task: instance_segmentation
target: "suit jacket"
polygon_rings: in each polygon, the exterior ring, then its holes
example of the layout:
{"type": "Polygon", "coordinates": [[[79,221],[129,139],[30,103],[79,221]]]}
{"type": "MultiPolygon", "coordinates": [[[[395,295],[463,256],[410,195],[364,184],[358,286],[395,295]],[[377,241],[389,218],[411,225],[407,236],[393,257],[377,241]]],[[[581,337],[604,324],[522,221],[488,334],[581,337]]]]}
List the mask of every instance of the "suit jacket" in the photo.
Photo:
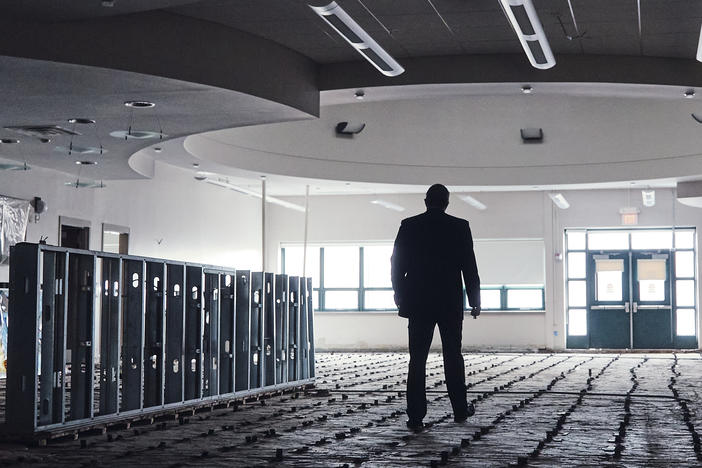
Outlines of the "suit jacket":
{"type": "Polygon", "coordinates": [[[403,220],[395,241],[392,259],[391,279],[400,316],[407,317],[435,316],[439,314],[448,314],[463,317],[463,288],[461,274],[465,283],[470,306],[480,306],[480,282],[473,247],[473,241],[468,221],[447,214],[438,209],[429,209],[425,213],[403,220]]]}

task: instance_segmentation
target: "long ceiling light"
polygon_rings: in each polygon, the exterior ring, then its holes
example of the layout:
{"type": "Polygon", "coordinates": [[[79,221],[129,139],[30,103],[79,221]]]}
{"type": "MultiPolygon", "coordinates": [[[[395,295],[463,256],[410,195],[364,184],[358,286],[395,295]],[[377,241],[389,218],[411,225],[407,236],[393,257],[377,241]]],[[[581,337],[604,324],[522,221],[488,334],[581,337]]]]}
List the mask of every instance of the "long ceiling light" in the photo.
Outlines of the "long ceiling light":
{"type": "Polygon", "coordinates": [[[561,193],[550,193],[549,196],[557,207],[561,209],[567,209],[571,206],[570,205],[569,203],[561,193]]]}
{"type": "Polygon", "coordinates": [[[487,206],[473,197],[468,195],[459,195],[459,198],[468,204],[479,210],[486,210],[487,206]]]}
{"type": "MultiPolygon", "coordinates": [[[[206,178],[197,180],[203,180],[208,183],[217,186],[255,197],[260,199],[263,196],[259,193],[230,183],[222,180],[218,180],[207,177],[206,178]]],[[[299,205],[276,198],[270,196],[266,196],[266,201],[283,207],[301,212],[305,212],[306,211],[304,206],[299,205]]]]}
{"type": "Polygon", "coordinates": [[[399,212],[401,212],[406,211],[404,207],[397,204],[380,199],[375,199],[377,200],[373,200],[369,203],[384,207],[384,208],[399,212]]]}
{"type": "Polygon", "coordinates": [[[325,6],[317,7],[309,5],[314,11],[376,68],[383,74],[391,77],[399,75],[404,72],[404,68],[389,54],[352,18],[334,1],[325,6]]]}
{"type": "Polygon", "coordinates": [[[554,66],[556,62],[536,11],[531,0],[499,0],[506,15],[514,29],[523,48],[533,67],[540,69],[548,69],[554,66]]]}

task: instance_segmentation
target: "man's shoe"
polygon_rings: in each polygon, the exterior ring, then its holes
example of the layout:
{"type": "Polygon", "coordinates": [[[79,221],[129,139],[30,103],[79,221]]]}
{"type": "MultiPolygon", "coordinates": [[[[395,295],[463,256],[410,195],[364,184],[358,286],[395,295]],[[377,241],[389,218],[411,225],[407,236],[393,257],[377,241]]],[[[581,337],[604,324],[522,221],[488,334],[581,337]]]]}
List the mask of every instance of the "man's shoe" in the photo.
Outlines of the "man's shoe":
{"type": "Polygon", "coordinates": [[[407,427],[411,430],[417,432],[421,431],[424,427],[424,425],[422,421],[421,420],[417,421],[417,420],[408,419],[406,423],[407,427]]]}
{"type": "Polygon", "coordinates": [[[454,416],[454,421],[458,423],[462,423],[466,421],[468,417],[472,417],[475,413],[475,409],[473,405],[474,404],[469,404],[465,413],[458,414],[454,416]]]}

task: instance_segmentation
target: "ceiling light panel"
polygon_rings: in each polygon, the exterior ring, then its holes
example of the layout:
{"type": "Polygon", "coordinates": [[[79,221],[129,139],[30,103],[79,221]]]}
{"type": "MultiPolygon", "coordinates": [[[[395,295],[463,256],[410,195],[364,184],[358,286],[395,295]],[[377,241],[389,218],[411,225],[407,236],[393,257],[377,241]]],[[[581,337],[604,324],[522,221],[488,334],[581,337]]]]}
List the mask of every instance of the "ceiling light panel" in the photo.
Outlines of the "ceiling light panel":
{"type": "Polygon", "coordinates": [[[463,201],[470,205],[479,210],[486,210],[487,206],[473,197],[469,195],[459,195],[459,198],[463,201]]]}
{"type": "Polygon", "coordinates": [[[321,18],[350,44],[377,69],[383,74],[390,77],[399,75],[404,72],[404,68],[389,54],[350,16],[335,2],[331,2],[330,4],[320,7],[309,5],[311,9],[317,13],[321,18]]]}
{"type": "Polygon", "coordinates": [[[550,193],[549,196],[557,207],[561,209],[568,209],[570,206],[569,202],[566,199],[561,193],[550,193]]]}
{"type": "Polygon", "coordinates": [[[394,203],[386,201],[387,200],[375,199],[377,200],[373,200],[369,203],[373,204],[384,207],[384,208],[399,212],[401,212],[406,211],[404,207],[394,203]]]}
{"type": "Polygon", "coordinates": [[[556,62],[536,11],[531,0],[499,0],[507,17],[515,31],[522,46],[532,66],[538,69],[548,69],[554,66],[556,62]]]}

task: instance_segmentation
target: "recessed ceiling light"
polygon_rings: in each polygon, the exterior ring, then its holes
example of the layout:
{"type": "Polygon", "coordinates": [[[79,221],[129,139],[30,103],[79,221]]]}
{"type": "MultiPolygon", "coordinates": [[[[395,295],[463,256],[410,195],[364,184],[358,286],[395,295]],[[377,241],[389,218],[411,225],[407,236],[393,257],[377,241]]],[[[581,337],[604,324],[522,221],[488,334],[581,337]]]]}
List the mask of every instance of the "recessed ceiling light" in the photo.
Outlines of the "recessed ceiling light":
{"type": "Polygon", "coordinates": [[[81,160],[79,160],[74,162],[78,165],[96,165],[98,164],[97,161],[81,160]]]}
{"type": "Polygon", "coordinates": [[[162,148],[160,147],[155,147],[154,146],[153,151],[159,153],[162,151],[162,148]]]}
{"type": "Polygon", "coordinates": [[[365,96],[365,94],[364,90],[360,89],[355,92],[355,98],[358,100],[363,100],[365,96]]]}
{"type": "Polygon", "coordinates": [[[69,147],[63,146],[56,146],[53,151],[69,154],[75,153],[80,154],[103,154],[109,151],[105,149],[100,147],[92,147],[88,146],[84,147],[82,146],[74,145],[69,147]]]}
{"type": "Polygon", "coordinates": [[[192,166],[195,168],[199,168],[200,166],[200,164],[198,163],[192,163],[192,166]]]}
{"type": "Polygon", "coordinates": [[[533,91],[533,89],[531,85],[523,85],[521,88],[522,93],[527,94],[531,94],[533,91]]]}
{"type": "Polygon", "coordinates": [[[128,101],[125,101],[124,104],[125,106],[133,108],[151,108],[155,107],[155,103],[147,101],[137,100],[132,100],[128,101]]]}
{"type": "Polygon", "coordinates": [[[16,139],[3,138],[5,139],[0,139],[0,143],[5,144],[16,144],[20,143],[20,140],[16,139]]]}
{"type": "Polygon", "coordinates": [[[92,119],[86,118],[72,118],[68,119],[68,122],[72,124],[95,124],[96,121],[92,119]]]}
{"type": "Polygon", "coordinates": [[[153,139],[166,137],[169,136],[160,132],[146,131],[136,131],[120,130],[118,131],[114,131],[110,133],[110,136],[117,138],[124,139],[135,139],[139,140],[148,139],[153,139]]]}
{"type": "Polygon", "coordinates": [[[689,89],[684,92],[684,97],[689,99],[694,98],[695,94],[695,90],[693,89],[689,89]]]}

